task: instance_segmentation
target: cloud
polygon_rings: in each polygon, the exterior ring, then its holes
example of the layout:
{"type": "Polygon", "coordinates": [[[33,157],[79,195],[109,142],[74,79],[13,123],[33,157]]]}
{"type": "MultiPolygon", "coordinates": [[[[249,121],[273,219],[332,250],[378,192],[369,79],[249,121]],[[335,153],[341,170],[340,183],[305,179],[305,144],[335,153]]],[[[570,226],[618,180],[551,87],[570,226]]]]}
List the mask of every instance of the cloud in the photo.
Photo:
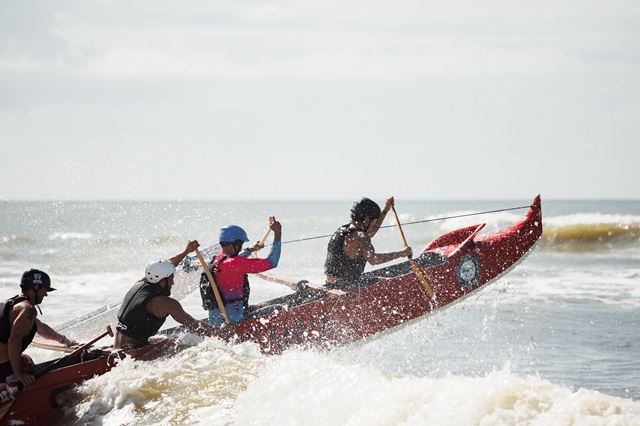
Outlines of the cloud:
{"type": "Polygon", "coordinates": [[[261,80],[291,78],[296,79],[419,79],[439,75],[510,74],[529,75],[534,74],[579,72],[588,66],[582,60],[556,44],[529,44],[524,40],[509,41],[498,38],[472,38],[424,34],[380,33],[364,35],[356,31],[335,32],[327,34],[319,30],[285,29],[242,30],[191,29],[179,28],[138,30],[132,29],[67,28],[56,30],[55,34],[69,46],[68,72],[100,78],[139,78],[156,77],[218,79],[250,79],[261,80]]]}
{"type": "MultiPolygon", "coordinates": [[[[406,0],[392,3],[384,1],[304,2],[278,1],[264,2],[216,3],[189,1],[178,3],[145,1],[123,4],[117,1],[67,2],[56,8],[50,6],[37,14],[37,32],[25,31],[13,24],[8,31],[10,43],[0,53],[0,71],[32,71],[46,67],[71,74],[102,79],[182,78],[252,80],[287,79],[419,79],[445,75],[518,75],[583,73],[605,69],[610,72],[636,72],[638,63],[630,70],[628,58],[638,56],[619,44],[636,20],[626,17],[624,11],[634,10],[632,4],[621,2],[622,7],[609,7],[599,2],[582,2],[580,8],[569,4],[545,1],[535,3],[495,1],[482,2],[463,1],[449,3],[406,0]],[[592,31],[603,19],[618,27],[592,31]],[[616,45],[616,56],[601,53],[616,45]]],[[[16,7],[13,11],[18,17],[29,14],[25,9],[16,7]]]]}

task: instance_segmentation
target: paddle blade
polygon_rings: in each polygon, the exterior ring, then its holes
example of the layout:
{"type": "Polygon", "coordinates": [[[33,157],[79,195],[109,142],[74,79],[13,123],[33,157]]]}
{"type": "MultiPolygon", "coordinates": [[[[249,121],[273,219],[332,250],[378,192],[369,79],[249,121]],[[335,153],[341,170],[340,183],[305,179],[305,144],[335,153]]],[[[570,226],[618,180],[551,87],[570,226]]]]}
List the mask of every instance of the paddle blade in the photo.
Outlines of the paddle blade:
{"type": "Polygon", "coordinates": [[[431,280],[429,276],[423,268],[412,260],[409,260],[410,264],[415,275],[420,282],[425,294],[430,301],[433,297],[433,291],[432,287],[433,285],[431,280]]]}

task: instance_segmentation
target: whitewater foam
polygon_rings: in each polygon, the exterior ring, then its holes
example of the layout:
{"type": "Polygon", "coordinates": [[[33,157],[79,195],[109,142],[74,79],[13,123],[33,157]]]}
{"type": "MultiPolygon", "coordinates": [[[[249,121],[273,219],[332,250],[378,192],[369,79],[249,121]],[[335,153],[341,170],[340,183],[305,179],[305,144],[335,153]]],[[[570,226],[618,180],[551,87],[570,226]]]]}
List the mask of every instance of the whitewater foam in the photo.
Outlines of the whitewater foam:
{"type": "Polygon", "coordinates": [[[122,361],[109,375],[90,380],[78,390],[79,403],[71,416],[84,422],[111,425],[193,424],[198,425],[324,425],[328,424],[359,425],[421,425],[428,424],[451,425],[469,424],[486,425],[543,425],[600,424],[632,425],[640,416],[640,402],[610,396],[584,389],[573,390],[534,376],[522,376],[512,373],[508,367],[475,376],[448,374],[442,377],[399,375],[350,362],[331,353],[293,350],[278,357],[265,357],[248,345],[228,346],[210,339],[187,348],[172,357],[150,362],[122,361]]]}

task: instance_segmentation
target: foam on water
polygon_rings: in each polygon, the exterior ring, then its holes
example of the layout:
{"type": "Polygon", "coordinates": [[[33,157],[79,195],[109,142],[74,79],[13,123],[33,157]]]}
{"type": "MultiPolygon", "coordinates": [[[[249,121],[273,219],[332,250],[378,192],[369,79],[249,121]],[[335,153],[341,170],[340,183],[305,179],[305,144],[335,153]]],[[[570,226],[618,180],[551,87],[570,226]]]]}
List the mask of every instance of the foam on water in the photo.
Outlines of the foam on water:
{"type": "Polygon", "coordinates": [[[525,424],[538,425],[583,423],[590,418],[602,423],[613,421],[620,423],[634,419],[640,414],[640,403],[582,390],[576,392],[535,377],[520,377],[505,369],[476,377],[449,375],[439,378],[390,375],[384,371],[336,361],[331,355],[308,352],[290,352],[276,362],[270,364],[239,398],[235,406],[241,424],[302,424],[313,425],[336,424],[369,425],[416,425],[431,424],[450,425],[473,424],[525,424]],[[265,395],[279,395],[276,402],[265,395]],[[292,378],[291,370],[297,372],[292,378]]]}
{"type": "Polygon", "coordinates": [[[325,425],[329,424],[360,425],[419,425],[428,424],[451,425],[469,424],[486,425],[539,425],[604,424],[631,425],[640,417],[640,402],[610,396],[584,389],[573,390],[534,376],[520,376],[506,367],[475,376],[450,374],[440,377],[395,374],[350,360],[334,353],[292,350],[279,357],[264,357],[250,344],[227,346],[212,338],[190,346],[175,355],[150,362],[123,361],[108,375],[92,379],[76,391],[76,408],[67,414],[66,424],[139,425],[169,424],[218,425],[325,425]]]}
{"type": "Polygon", "coordinates": [[[256,346],[249,344],[227,345],[216,339],[202,339],[186,335],[178,352],[153,361],[141,362],[125,359],[108,374],[89,381],[79,388],[74,401],[77,405],[66,415],[65,424],[96,424],[111,425],[132,424],[212,424],[223,424],[234,417],[233,405],[236,398],[259,373],[269,358],[261,355],[256,346]]]}

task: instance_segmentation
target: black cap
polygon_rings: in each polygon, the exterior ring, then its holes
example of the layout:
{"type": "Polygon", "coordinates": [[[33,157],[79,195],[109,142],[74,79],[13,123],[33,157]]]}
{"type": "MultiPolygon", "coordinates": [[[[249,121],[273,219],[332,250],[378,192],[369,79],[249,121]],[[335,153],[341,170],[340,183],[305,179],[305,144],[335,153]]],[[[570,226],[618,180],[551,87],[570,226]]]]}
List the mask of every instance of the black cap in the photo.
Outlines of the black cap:
{"type": "Polygon", "coordinates": [[[56,289],[51,287],[51,282],[50,278],[48,274],[42,271],[35,269],[30,269],[29,271],[25,271],[22,276],[21,283],[21,287],[26,290],[32,288],[37,284],[47,289],[47,291],[55,291],[56,289]]]}

